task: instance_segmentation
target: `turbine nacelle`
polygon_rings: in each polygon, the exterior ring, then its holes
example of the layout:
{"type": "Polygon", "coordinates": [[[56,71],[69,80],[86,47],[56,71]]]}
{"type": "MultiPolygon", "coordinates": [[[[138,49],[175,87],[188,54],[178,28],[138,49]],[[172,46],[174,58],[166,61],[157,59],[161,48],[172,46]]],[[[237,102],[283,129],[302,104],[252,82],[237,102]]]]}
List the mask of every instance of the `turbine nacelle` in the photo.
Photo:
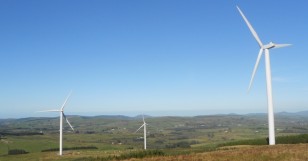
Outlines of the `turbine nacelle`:
{"type": "Polygon", "coordinates": [[[264,49],[270,49],[275,47],[275,44],[272,42],[270,42],[270,43],[262,46],[261,48],[264,49]]]}
{"type": "Polygon", "coordinates": [[[269,42],[271,43],[262,46],[261,48],[263,49],[267,49],[278,48],[290,46],[292,44],[276,44],[272,42],[269,42]]]}

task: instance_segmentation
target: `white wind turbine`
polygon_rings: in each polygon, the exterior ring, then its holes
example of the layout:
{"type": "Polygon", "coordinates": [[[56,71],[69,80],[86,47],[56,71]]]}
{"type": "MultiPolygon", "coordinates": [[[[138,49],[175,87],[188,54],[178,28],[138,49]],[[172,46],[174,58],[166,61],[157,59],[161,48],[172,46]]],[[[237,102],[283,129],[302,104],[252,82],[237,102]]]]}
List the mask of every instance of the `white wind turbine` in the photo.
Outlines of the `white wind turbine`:
{"type": "Polygon", "coordinates": [[[272,94],[272,90],[271,71],[270,62],[269,49],[285,47],[290,45],[292,44],[276,44],[272,42],[268,43],[270,44],[263,45],[255,30],[254,29],[238,6],[237,7],[237,8],[243,18],[260,47],[260,49],[252,75],[248,89],[248,91],[249,91],[252,85],[257,68],[262,55],[264,52],[265,60],[266,77],[268,104],[268,116],[269,136],[269,145],[275,145],[275,139],[274,120],[273,101],[272,94]]]}
{"type": "Polygon", "coordinates": [[[59,110],[55,109],[57,110],[52,110],[38,111],[41,112],[59,112],[60,114],[60,132],[59,145],[60,143],[59,148],[59,155],[62,155],[62,143],[63,127],[63,116],[66,120],[66,121],[73,131],[74,131],[74,129],[68,120],[65,114],[64,113],[64,108],[71,94],[71,92],[70,92],[63,104],[59,110]]]}
{"type": "Polygon", "coordinates": [[[143,123],[140,127],[140,128],[135,131],[135,133],[139,131],[143,126],[144,128],[144,150],[146,150],[146,125],[147,125],[144,118],[144,114],[143,117],[143,123]]]}

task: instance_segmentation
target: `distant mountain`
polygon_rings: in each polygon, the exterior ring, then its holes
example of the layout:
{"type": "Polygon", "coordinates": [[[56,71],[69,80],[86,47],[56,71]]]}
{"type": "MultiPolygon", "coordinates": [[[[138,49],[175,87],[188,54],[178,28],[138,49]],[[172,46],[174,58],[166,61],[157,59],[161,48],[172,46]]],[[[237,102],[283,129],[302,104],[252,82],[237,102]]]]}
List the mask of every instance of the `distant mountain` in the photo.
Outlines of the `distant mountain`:
{"type": "MultiPolygon", "coordinates": [[[[97,118],[112,119],[121,119],[128,120],[132,119],[132,117],[121,115],[100,115],[96,116],[88,117],[90,118],[97,118]]],[[[81,117],[86,118],[85,116],[81,116],[81,117]]]]}
{"type": "MultiPolygon", "coordinates": [[[[286,111],[282,112],[275,113],[275,115],[280,116],[307,116],[308,118],[308,111],[303,111],[297,112],[291,113],[293,112],[284,112],[286,111]]],[[[244,114],[247,116],[267,116],[267,113],[247,113],[249,114],[244,114]]]]}
{"type": "MultiPolygon", "coordinates": [[[[67,117],[72,118],[76,118],[91,119],[95,118],[108,119],[116,119],[129,120],[142,119],[142,115],[132,116],[133,117],[122,115],[102,115],[92,116],[72,115],[67,115],[67,117]]],[[[196,118],[200,117],[215,116],[249,116],[266,117],[267,115],[267,113],[254,113],[242,114],[230,113],[228,114],[218,114],[206,115],[186,116],[168,116],[170,117],[189,118],[196,117],[196,118]]],[[[44,120],[49,119],[56,119],[60,117],[29,117],[27,118],[16,118],[0,119],[0,123],[3,122],[8,122],[21,121],[25,122],[30,121],[44,120]]],[[[308,117],[308,111],[301,111],[299,112],[293,112],[295,113],[287,112],[281,112],[275,113],[275,115],[280,116],[293,116],[291,117],[299,116],[308,117]]],[[[162,116],[156,116],[144,115],[145,118],[155,118],[164,117],[162,116]]]]}
{"type": "Polygon", "coordinates": [[[151,118],[153,116],[147,115],[138,115],[132,118],[138,119],[142,119],[143,117],[146,118],[151,118]]]}
{"type": "Polygon", "coordinates": [[[308,116],[308,111],[301,111],[296,113],[299,115],[306,116],[308,116]]]}
{"type": "Polygon", "coordinates": [[[268,114],[266,113],[249,113],[244,115],[248,116],[266,116],[268,114]]]}
{"type": "Polygon", "coordinates": [[[281,112],[277,113],[277,115],[290,116],[307,116],[308,118],[308,111],[302,111],[293,113],[287,112],[281,112]]]}

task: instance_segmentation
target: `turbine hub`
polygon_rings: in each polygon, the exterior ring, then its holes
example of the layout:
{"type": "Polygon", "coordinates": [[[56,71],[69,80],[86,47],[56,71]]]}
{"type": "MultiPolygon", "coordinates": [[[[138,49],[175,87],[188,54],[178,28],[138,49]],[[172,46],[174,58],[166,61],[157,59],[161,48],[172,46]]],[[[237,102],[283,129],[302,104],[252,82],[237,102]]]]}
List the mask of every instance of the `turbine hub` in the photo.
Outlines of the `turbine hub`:
{"type": "Polygon", "coordinates": [[[270,44],[263,45],[263,47],[261,48],[266,49],[270,49],[275,47],[275,44],[272,42],[268,43],[270,44]]]}

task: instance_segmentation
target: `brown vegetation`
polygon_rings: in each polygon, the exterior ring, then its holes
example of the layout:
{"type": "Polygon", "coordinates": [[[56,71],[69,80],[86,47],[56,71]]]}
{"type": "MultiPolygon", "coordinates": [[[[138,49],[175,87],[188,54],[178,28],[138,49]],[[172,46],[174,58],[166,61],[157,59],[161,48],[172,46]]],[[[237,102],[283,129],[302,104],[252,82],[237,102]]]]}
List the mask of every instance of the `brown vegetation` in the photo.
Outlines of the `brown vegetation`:
{"type": "Polygon", "coordinates": [[[129,161],[162,161],[160,160],[169,161],[226,161],[308,161],[308,144],[294,144],[292,145],[286,145],[264,146],[240,146],[224,147],[217,151],[201,153],[173,156],[155,157],[139,159],[129,159],[129,161]]]}

